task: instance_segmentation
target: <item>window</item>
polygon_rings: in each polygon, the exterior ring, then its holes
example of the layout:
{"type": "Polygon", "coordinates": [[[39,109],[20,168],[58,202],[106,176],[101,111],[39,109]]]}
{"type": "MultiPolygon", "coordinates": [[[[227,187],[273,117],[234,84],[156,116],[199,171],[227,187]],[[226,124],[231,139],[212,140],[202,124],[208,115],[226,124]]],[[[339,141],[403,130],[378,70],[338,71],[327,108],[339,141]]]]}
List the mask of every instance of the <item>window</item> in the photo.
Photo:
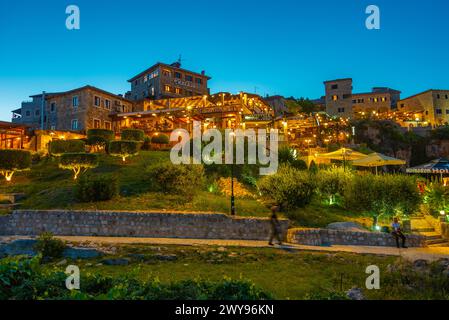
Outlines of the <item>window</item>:
{"type": "Polygon", "coordinates": [[[440,99],[440,94],[437,94],[437,99],[440,99]]]}
{"type": "Polygon", "coordinates": [[[78,96],[74,96],[72,99],[72,106],[74,107],[78,107],[79,105],[78,96]]]}
{"type": "Polygon", "coordinates": [[[94,98],[94,102],[95,106],[99,107],[101,103],[101,101],[100,97],[96,96],[94,98]]]}
{"type": "Polygon", "coordinates": [[[436,114],[440,114],[438,115],[442,114],[442,109],[436,109],[436,114]]]}
{"type": "Polygon", "coordinates": [[[53,113],[55,112],[56,106],[55,102],[52,102],[50,105],[50,112],[53,113]]]}
{"type": "Polygon", "coordinates": [[[96,119],[93,120],[94,127],[95,129],[99,129],[101,127],[101,123],[100,120],[96,119]]]}
{"type": "Polygon", "coordinates": [[[449,115],[449,109],[446,109],[446,115],[449,115]]]}
{"type": "Polygon", "coordinates": [[[109,110],[111,109],[111,101],[106,99],[105,102],[105,108],[109,110]]]}
{"type": "Polygon", "coordinates": [[[171,72],[170,71],[165,69],[166,70],[163,70],[162,74],[165,76],[170,77],[171,76],[171,72]]]}
{"type": "Polygon", "coordinates": [[[50,131],[51,130],[56,130],[56,126],[55,125],[51,125],[50,131]]]}
{"type": "Polygon", "coordinates": [[[400,107],[403,108],[406,106],[403,104],[401,104],[400,107]]]}
{"type": "Polygon", "coordinates": [[[333,101],[337,101],[338,100],[338,96],[337,95],[333,95],[332,98],[333,101]]]}
{"type": "Polygon", "coordinates": [[[196,78],[196,82],[198,85],[202,85],[202,79],[200,78],[196,78]]]}
{"type": "Polygon", "coordinates": [[[345,112],[345,108],[338,108],[337,112],[340,113],[344,113],[345,112]]]}
{"type": "Polygon", "coordinates": [[[182,92],[181,88],[175,88],[175,93],[178,94],[182,94],[182,92]]]}
{"type": "Polygon", "coordinates": [[[175,78],[180,79],[182,79],[182,77],[181,73],[177,72],[175,72],[175,78]]]}
{"type": "Polygon", "coordinates": [[[338,84],[333,84],[331,87],[332,90],[334,90],[338,89],[338,84]]]}
{"type": "Polygon", "coordinates": [[[111,130],[111,122],[107,121],[104,122],[105,128],[105,129],[110,130],[111,130]]]}
{"type": "Polygon", "coordinates": [[[36,109],[38,110],[35,110],[35,116],[39,116],[40,114],[40,110],[36,109]]]}
{"type": "Polygon", "coordinates": [[[386,97],[382,97],[381,100],[382,102],[386,102],[387,101],[386,97]]]}
{"type": "Polygon", "coordinates": [[[77,119],[73,119],[71,122],[71,129],[74,130],[78,130],[78,121],[77,119]]]}
{"type": "Polygon", "coordinates": [[[343,99],[347,99],[351,97],[351,94],[343,94],[343,99]]]}
{"type": "Polygon", "coordinates": [[[446,93],[445,98],[448,99],[449,99],[449,97],[446,93]]]}
{"type": "Polygon", "coordinates": [[[357,103],[357,101],[358,100],[354,99],[353,98],[352,103],[356,104],[354,103],[357,103]]]}
{"type": "Polygon", "coordinates": [[[148,79],[148,75],[145,75],[143,81],[145,83],[146,83],[148,79]]]}
{"type": "Polygon", "coordinates": [[[26,114],[26,117],[30,117],[31,115],[31,113],[28,109],[25,114],[26,114]]]}
{"type": "Polygon", "coordinates": [[[169,85],[165,85],[164,87],[164,91],[169,92],[171,91],[171,87],[169,85]]]}
{"type": "Polygon", "coordinates": [[[186,82],[187,81],[193,82],[193,77],[190,75],[186,75],[185,78],[186,82]]]}
{"type": "Polygon", "coordinates": [[[154,96],[155,95],[155,91],[154,87],[151,87],[151,96],[154,96]]]}
{"type": "Polygon", "coordinates": [[[378,98],[374,98],[374,102],[377,103],[378,102],[378,98]]]}

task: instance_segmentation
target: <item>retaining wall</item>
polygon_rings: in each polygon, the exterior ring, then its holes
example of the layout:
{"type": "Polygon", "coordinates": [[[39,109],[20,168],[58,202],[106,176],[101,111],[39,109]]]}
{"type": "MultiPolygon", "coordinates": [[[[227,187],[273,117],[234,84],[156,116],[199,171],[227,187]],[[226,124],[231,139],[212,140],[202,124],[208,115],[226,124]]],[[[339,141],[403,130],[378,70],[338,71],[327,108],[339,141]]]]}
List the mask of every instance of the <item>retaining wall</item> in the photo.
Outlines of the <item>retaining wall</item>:
{"type": "MultiPolygon", "coordinates": [[[[46,211],[24,210],[16,210],[11,215],[0,217],[0,235],[38,235],[44,232],[50,232],[55,235],[76,236],[106,236],[129,237],[149,237],[172,238],[252,240],[267,240],[270,233],[270,219],[260,218],[232,217],[224,214],[172,212],[168,213],[160,212],[92,211],[72,211],[56,210],[46,211]]],[[[288,227],[288,220],[280,219],[282,233],[285,239],[288,227]]]]}
{"type": "MultiPolygon", "coordinates": [[[[370,232],[359,232],[325,229],[303,229],[297,228],[288,230],[287,239],[288,242],[296,244],[316,246],[335,245],[348,245],[371,246],[384,246],[393,247],[397,245],[394,238],[390,233],[370,232]]],[[[424,237],[417,235],[406,235],[406,245],[409,247],[425,247],[425,241],[424,237]]]]}

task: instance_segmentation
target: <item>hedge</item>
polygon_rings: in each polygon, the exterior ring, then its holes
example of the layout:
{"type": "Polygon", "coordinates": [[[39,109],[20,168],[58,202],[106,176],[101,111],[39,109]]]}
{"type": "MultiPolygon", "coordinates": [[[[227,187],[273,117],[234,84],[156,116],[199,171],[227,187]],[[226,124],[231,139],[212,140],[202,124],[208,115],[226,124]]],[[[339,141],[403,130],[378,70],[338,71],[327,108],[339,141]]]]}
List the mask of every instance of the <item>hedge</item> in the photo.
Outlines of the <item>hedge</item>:
{"type": "Polygon", "coordinates": [[[107,146],[109,142],[115,139],[115,136],[113,131],[105,129],[89,129],[87,132],[87,144],[93,147],[98,148],[103,148],[107,146]]]}
{"type": "Polygon", "coordinates": [[[151,142],[154,144],[169,144],[169,140],[170,141],[168,136],[164,134],[158,134],[160,135],[156,135],[151,138],[151,142]]]}
{"type": "Polygon", "coordinates": [[[145,138],[145,134],[144,131],[136,129],[123,129],[121,133],[121,140],[134,141],[136,141],[143,142],[145,138]]]}
{"type": "Polygon", "coordinates": [[[87,202],[106,201],[111,199],[118,194],[119,188],[118,182],[116,178],[111,176],[103,175],[101,176],[85,176],[79,179],[76,189],[76,196],[79,201],[83,202],[87,202]]]}
{"type": "Polygon", "coordinates": [[[49,148],[49,153],[54,156],[60,156],[65,153],[80,153],[85,152],[85,142],[81,140],[57,140],[49,142],[49,145],[48,150],[49,148]]]}
{"type": "Polygon", "coordinates": [[[60,156],[60,161],[59,168],[71,170],[74,172],[74,179],[76,180],[83,169],[86,171],[91,168],[94,168],[98,166],[98,156],[94,154],[84,153],[67,153],[60,156]]]}
{"type": "Polygon", "coordinates": [[[7,181],[11,181],[14,173],[20,171],[28,170],[31,166],[31,153],[28,151],[22,150],[8,149],[0,150],[0,173],[4,176],[7,181]]]}
{"type": "Polygon", "coordinates": [[[133,156],[138,154],[140,147],[141,144],[139,142],[135,141],[119,140],[121,141],[111,141],[109,145],[109,149],[108,151],[110,155],[114,156],[121,157],[123,161],[126,161],[126,158],[133,156]]]}

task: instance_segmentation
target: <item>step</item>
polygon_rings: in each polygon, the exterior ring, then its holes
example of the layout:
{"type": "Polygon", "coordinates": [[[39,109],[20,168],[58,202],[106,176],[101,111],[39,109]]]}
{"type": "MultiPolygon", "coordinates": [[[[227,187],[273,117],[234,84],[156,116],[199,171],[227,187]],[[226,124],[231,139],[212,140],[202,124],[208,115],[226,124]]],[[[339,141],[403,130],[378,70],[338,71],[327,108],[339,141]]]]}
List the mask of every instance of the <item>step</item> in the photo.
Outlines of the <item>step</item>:
{"type": "Polygon", "coordinates": [[[423,228],[412,228],[412,231],[415,232],[423,233],[430,232],[435,232],[435,228],[430,227],[426,228],[422,227],[423,228]]]}
{"type": "Polygon", "coordinates": [[[433,244],[429,244],[426,246],[431,247],[449,247],[449,242],[442,242],[444,243],[433,244]]]}
{"type": "Polygon", "coordinates": [[[16,208],[21,204],[19,203],[11,203],[7,204],[0,204],[0,209],[7,210],[12,210],[16,208]]]}
{"type": "Polygon", "coordinates": [[[427,240],[426,239],[426,243],[429,247],[429,245],[434,245],[444,243],[448,242],[447,241],[446,239],[440,238],[441,239],[427,240]]]}

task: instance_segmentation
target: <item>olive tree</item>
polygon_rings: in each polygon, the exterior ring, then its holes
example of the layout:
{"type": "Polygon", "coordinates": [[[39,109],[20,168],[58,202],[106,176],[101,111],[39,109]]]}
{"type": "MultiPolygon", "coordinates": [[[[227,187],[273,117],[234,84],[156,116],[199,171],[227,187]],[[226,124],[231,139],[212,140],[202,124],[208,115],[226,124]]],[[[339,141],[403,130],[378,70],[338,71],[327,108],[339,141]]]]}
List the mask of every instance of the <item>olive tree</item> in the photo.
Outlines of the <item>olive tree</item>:
{"type": "Polygon", "coordinates": [[[135,141],[120,140],[118,141],[111,141],[109,145],[109,154],[112,156],[121,157],[123,162],[125,162],[128,157],[134,156],[138,154],[139,153],[140,145],[141,145],[139,142],[135,141]]]}
{"type": "Polygon", "coordinates": [[[7,150],[0,150],[0,174],[4,176],[7,182],[13,181],[11,180],[15,172],[29,170],[31,166],[31,154],[29,151],[21,150],[5,149],[7,150]]]}
{"type": "Polygon", "coordinates": [[[59,167],[63,169],[72,170],[74,173],[74,180],[76,180],[79,176],[82,171],[84,172],[89,169],[94,168],[98,166],[98,156],[94,154],[84,153],[64,153],[60,158],[60,162],[59,167]]]}

